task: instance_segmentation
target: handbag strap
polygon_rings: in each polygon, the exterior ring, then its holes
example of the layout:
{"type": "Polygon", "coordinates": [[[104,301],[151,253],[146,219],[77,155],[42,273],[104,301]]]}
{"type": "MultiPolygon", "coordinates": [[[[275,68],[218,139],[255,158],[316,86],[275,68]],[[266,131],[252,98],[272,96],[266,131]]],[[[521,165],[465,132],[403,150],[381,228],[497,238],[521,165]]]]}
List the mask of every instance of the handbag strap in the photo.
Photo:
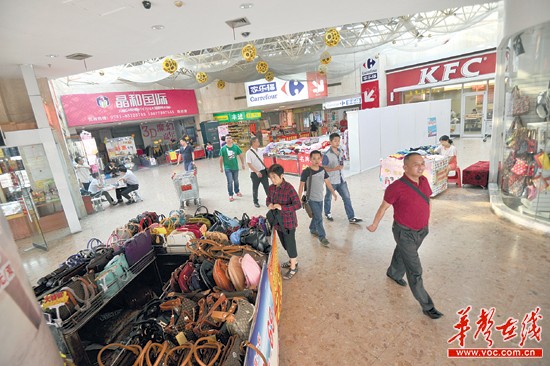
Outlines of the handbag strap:
{"type": "Polygon", "coordinates": [[[263,363],[264,361],[264,366],[268,366],[268,364],[267,360],[261,351],[253,344],[248,341],[243,341],[242,345],[241,343],[241,348],[244,352],[244,347],[248,347],[255,351],[262,359],[263,363]]]}
{"type": "Polygon", "coordinates": [[[408,186],[410,187],[416,192],[429,204],[430,204],[430,202],[429,198],[414,185],[405,178],[403,177],[399,179],[399,180],[404,183],[408,186]]]}
{"type": "Polygon", "coordinates": [[[267,168],[263,161],[254,150],[252,147],[250,150],[250,152],[251,150],[258,159],[267,171],[267,168]]]}
{"type": "Polygon", "coordinates": [[[311,191],[312,172],[312,170],[309,166],[309,174],[307,182],[307,186],[306,201],[309,201],[309,199],[311,191]]]}

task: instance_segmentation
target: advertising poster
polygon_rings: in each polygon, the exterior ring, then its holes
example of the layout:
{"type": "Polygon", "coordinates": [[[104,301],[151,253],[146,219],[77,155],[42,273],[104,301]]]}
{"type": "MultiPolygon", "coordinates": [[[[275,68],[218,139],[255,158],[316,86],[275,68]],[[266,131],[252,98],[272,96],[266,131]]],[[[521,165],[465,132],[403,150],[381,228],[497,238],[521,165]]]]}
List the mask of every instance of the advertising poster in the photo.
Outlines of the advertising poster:
{"type": "Polygon", "coordinates": [[[194,90],[153,90],[155,91],[112,92],[89,94],[74,94],[61,96],[61,101],[67,120],[68,127],[128,121],[144,120],[162,118],[168,118],[198,114],[197,102],[194,90]]]}
{"type": "Polygon", "coordinates": [[[270,82],[263,79],[245,83],[245,88],[247,100],[247,105],[250,107],[289,102],[310,99],[322,98],[328,96],[328,89],[326,75],[322,75],[316,72],[306,72],[308,73],[294,75],[292,80],[284,80],[276,78],[270,82]]]}
{"type": "Polygon", "coordinates": [[[437,135],[437,122],[436,117],[429,117],[428,120],[427,129],[428,127],[428,137],[436,137],[437,135]]]}
{"type": "Polygon", "coordinates": [[[16,244],[13,240],[9,226],[3,215],[0,212],[0,235],[3,239],[0,248],[0,323],[4,331],[0,348],[0,365],[64,365],[49,328],[45,321],[41,310],[22,267],[16,244]]]}
{"type": "Polygon", "coordinates": [[[140,126],[142,136],[144,144],[144,146],[152,146],[155,140],[160,140],[169,142],[173,139],[176,140],[177,138],[176,130],[173,122],[159,122],[155,123],[151,123],[145,124],[140,126]]]}
{"type": "Polygon", "coordinates": [[[379,91],[378,70],[378,62],[376,58],[369,58],[362,64],[361,71],[361,109],[378,108],[380,105],[379,91]]]}

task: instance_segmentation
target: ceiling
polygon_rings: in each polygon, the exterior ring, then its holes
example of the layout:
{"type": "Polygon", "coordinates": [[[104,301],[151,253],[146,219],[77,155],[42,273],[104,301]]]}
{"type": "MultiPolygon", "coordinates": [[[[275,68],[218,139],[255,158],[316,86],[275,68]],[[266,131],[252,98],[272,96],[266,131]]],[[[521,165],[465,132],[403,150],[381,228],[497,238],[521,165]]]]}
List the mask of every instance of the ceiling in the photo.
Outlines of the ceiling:
{"type": "Polygon", "coordinates": [[[278,36],[343,25],[408,15],[428,11],[485,3],[487,1],[465,0],[394,0],[390,6],[387,2],[307,0],[249,1],[254,5],[246,10],[239,7],[246,1],[224,0],[186,0],[181,7],[177,7],[172,0],[151,0],[151,9],[144,9],[141,0],[27,0],[0,2],[0,78],[20,78],[19,64],[32,64],[37,77],[56,78],[114,66],[215,47],[272,38],[278,36]],[[251,24],[232,30],[225,21],[247,17],[251,24]],[[65,55],[84,53],[92,56],[84,61],[66,59],[65,55]],[[164,25],[164,30],[152,30],[153,25],[164,25]],[[249,37],[243,37],[242,32],[249,32],[249,37]]]}

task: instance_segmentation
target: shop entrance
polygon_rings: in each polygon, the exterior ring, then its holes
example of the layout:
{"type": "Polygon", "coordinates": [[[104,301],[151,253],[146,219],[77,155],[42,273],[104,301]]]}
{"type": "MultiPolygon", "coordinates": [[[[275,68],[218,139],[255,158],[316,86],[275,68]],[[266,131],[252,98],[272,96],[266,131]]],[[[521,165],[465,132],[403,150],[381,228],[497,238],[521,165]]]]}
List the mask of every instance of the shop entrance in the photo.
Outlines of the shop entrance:
{"type": "Polygon", "coordinates": [[[482,137],[485,132],[485,126],[486,122],[483,116],[486,115],[486,92],[470,92],[468,93],[463,93],[462,98],[462,107],[461,136],[466,137],[482,137]]]}

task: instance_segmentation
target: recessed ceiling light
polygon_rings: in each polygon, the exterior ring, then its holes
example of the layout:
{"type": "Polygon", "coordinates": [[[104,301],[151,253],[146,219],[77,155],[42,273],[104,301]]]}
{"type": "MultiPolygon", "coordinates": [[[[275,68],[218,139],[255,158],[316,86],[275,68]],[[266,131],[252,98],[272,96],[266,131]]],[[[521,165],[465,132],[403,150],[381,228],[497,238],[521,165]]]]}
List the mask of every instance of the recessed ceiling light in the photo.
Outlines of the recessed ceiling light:
{"type": "Polygon", "coordinates": [[[59,56],[56,54],[49,54],[45,56],[49,58],[55,58],[59,56]]]}
{"type": "Polygon", "coordinates": [[[162,30],[166,27],[162,25],[154,25],[150,28],[153,30],[162,30]]]}
{"type": "Polygon", "coordinates": [[[243,9],[249,9],[253,7],[253,4],[251,3],[244,3],[240,5],[240,8],[243,9]]]}

